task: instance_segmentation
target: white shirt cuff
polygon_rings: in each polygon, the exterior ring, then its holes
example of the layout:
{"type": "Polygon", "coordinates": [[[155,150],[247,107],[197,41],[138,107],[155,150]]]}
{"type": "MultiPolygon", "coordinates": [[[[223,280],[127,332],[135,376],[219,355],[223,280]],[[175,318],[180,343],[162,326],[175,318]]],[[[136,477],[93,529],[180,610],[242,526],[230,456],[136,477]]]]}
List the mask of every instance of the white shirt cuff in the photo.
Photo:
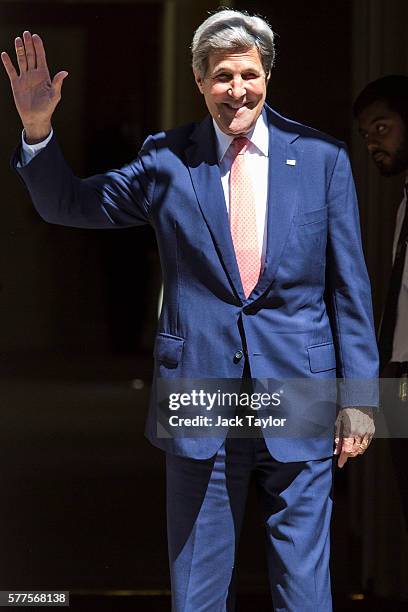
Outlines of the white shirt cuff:
{"type": "Polygon", "coordinates": [[[41,150],[47,146],[53,135],[53,130],[51,129],[49,136],[41,142],[34,144],[27,144],[24,137],[25,133],[23,129],[21,138],[22,142],[21,157],[21,167],[27,165],[41,150]]]}

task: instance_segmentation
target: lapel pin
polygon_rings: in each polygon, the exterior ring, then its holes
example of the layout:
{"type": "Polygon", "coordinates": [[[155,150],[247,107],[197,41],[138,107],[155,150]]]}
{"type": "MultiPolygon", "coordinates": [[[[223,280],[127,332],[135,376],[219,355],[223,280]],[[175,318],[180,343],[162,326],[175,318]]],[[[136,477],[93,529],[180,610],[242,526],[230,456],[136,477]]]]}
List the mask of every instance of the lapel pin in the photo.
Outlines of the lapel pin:
{"type": "Polygon", "coordinates": [[[294,159],[287,159],[286,162],[287,165],[295,166],[296,164],[296,160],[294,159]]]}

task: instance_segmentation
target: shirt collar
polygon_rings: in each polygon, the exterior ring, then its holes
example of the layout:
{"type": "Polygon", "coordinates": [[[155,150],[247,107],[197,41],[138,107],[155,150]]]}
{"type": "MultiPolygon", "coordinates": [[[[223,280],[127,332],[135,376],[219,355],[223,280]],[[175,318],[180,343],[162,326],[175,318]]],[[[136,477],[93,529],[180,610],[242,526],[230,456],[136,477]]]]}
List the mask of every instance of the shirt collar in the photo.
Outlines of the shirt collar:
{"type": "MultiPolygon", "coordinates": [[[[269,151],[269,133],[265,111],[262,111],[254,127],[246,136],[262,155],[268,157],[269,151]]],[[[222,161],[234,138],[233,136],[228,135],[221,131],[214,119],[213,118],[213,123],[216,135],[217,147],[217,156],[220,163],[222,161]]]]}

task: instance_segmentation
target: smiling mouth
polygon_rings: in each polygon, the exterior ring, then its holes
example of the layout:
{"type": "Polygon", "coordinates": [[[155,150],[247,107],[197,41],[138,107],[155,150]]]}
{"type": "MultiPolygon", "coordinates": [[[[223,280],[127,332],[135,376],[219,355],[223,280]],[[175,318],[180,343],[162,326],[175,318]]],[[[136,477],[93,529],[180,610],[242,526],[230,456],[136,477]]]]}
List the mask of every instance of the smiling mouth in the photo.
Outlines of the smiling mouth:
{"type": "Polygon", "coordinates": [[[246,104],[242,104],[238,106],[235,106],[229,103],[223,103],[227,108],[233,111],[239,111],[239,110],[247,108],[247,106],[246,104]]]}
{"type": "Polygon", "coordinates": [[[386,154],[383,152],[375,152],[372,157],[375,162],[375,163],[379,163],[383,161],[385,158],[386,154]]]}

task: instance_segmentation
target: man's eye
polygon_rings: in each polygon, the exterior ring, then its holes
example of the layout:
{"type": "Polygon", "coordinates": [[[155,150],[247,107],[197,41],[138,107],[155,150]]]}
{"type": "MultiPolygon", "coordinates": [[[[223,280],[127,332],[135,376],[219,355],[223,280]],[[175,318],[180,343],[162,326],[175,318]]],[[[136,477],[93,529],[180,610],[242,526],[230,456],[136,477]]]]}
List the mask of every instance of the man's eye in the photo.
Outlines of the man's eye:
{"type": "Polygon", "coordinates": [[[245,73],[247,74],[243,75],[243,78],[246,80],[257,78],[258,78],[259,75],[255,73],[245,73]]]}
{"type": "Polygon", "coordinates": [[[214,78],[218,81],[225,82],[229,81],[231,77],[226,73],[223,73],[219,74],[214,78]]]}
{"type": "Polygon", "coordinates": [[[385,124],[380,124],[378,125],[377,126],[377,132],[381,134],[385,132],[387,130],[387,126],[383,125],[385,124]]]}

